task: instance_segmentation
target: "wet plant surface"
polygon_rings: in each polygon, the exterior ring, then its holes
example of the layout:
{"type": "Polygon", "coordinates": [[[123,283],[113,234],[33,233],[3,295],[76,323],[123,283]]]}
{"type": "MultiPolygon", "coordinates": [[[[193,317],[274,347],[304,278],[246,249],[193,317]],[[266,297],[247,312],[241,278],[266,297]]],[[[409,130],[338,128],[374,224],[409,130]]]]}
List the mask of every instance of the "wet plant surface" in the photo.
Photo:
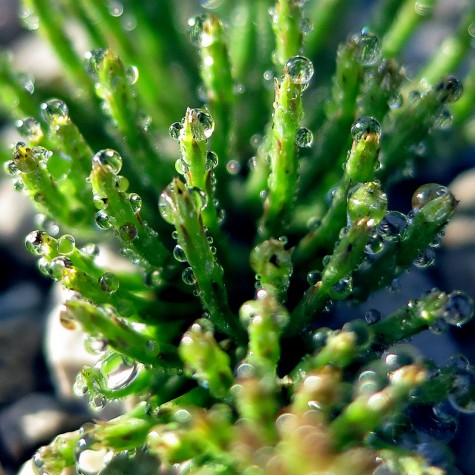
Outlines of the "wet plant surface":
{"type": "Polygon", "coordinates": [[[85,345],[99,360],[78,372],[73,389],[98,415],[116,400],[128,400],[132,409],[107,422],[87,423],[37,450],[31,460],[35,473],[54,474],[74,465],[78,473],[158,473],[160,466],[169,473],[278,474],[342,473],[369,474],[456,474],[463,465],[448,449],[462,415],[475,413],[473,354],[445,359],[422,352],[409,342],[423,331],[472,338],[473,302],[469,292],[454,289],[448,281],[439,291],[433,268],[448,223],[459,203],[447,184],[464,165],[458,158],[473,144],[473,100],[475,96],[473,49],[475,7],[466,4],[441,47],[409,74],[401,65],[400,56],[415,45],[410,40],[430,18],[435,1],[387,0],[365,4],[365,19],[344,0],[201,2],[201,10],[192,2],[80,2],[24,1],[20,14],[27,28],[44,34],[62,63],[62,78],[52,87],[17,71],[7,53],[0,60],[0,106],[16,125],[18,138],[3,165],[16,190],[30,197],[39,214],[24,244],[35,257],[39,272],[67,290],[58,318],[66,329],[81,329],[88,335],[85,345]],[[411,288],[403,302],[394,293],[409,280],[405,273],[414,267],[428,272],[428,288],[411,288]],[[131,264],[120,270],[99,260],[107,245],[131,264]],[[78,52],[68,28],[73,17],[88,48],[78,52]],[[368,306],[382,297],[384,301],[380,310],[368,306]],[[340,18],[354,18],[348,28],[340,18]]]}

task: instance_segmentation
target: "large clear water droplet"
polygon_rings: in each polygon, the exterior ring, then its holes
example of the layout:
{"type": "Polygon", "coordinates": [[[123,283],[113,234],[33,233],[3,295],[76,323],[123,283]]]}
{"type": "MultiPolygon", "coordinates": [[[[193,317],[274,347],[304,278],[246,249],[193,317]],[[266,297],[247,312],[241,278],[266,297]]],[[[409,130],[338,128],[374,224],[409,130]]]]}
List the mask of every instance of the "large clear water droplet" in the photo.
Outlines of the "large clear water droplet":
{"type": "Polygon", "coordinates": [[[190,285],[194,285],[196,282],[196,278],[193,271],[191,267],[185,268],[182,274],[182,279],[185,284],[190,285]]]}
{"type": "Polygon", "coordinates": [[[384,240],[389,241],[394,241],[399,240],[404,237],[404,234],[409,224],[407,218],[404,214],[397,211],[389,211],[383,218],[380,223],[378,227],[378,233],[384,240]]]}
{"type": "Polygon", "coordinates": [[[371,66],[375,64],[380,60],[381,56],[381,41],[375,34],[370,32],[367,28],[364,28],[361,33],[358,37],[357,44],[356,57],[359,63],[363,66],[371,66]]]}
{"type": "Polygon", "coordinates": [[[379,136],[381,133],[381,126],[379,122],[373,117],[369,116],[362,116],[354,121],[351,128],[351,135],[354,140],[360,140],[367,134],[375,134],[379,136]]]}
{"type": "Polygon", "coordinates": [[[96,225],[101,229],[105,230],[110,229],[112,228],[114,221],[109,215],[102,210],[101,210],[96,213],[95,218],[96,225]]]}
{"type": "Polygon", "coordinates": [[[177,212],[174,198],[173,196],[174,192],[173,187],[173,183],[170,183],[162,192],[158,201],[158,209],[162,217],[166,222],[171,224],[175,224],[175,217],[177,212]]]}
{"type": "Polygon", "coordinates": [[[460,291],[454,291],[449,294],[447,303],[444,309],[443,318],[451,325],[461,326],[473,318],[474,306],[474,302],[468,295],[460,291]]]}
{"type": "Polygon", "coordinates": [[[426,268],[430,266],[434,263],[435,259],[435,252],[433,248],[429,247],[426,249],[417,256],[413,263],[416,267],[421,268],[426,268]]]}
{"type": "Polygon", "coordinates": [[[179,141],[180,133],[183,127],[183,124],[179,122],[175,122],[171,124],[169,128],[169,134],[172,139],[176,141],[179,141]]]}
{"type": "Polygon", "coordinates": [[[122,159],[118,152],[112,149],[105,149],[96,153],[93,158],[93,164],[97,164],[103,166],[108,166],[114,174],[118,174],[121,169],[122,165],[122,159]]]}
{"type": "Polygon", "coordinates": [[[204,138],[200,137],[196,137],[197,140],[208,139],[212,135],[214,131],[215,125],[214,121],[209,112],[205,109],[194,109],[193,112],[196,116],[196,119],[203,129],[204,138]]]}
{"type": "Polygon", "coordinates": [[[120,226],[117,232],[120,239],[125,242],[130,242],[137,238],[138,236],[138,231],[136,226],[132,223],[127,222],[120,226]]]}
{"type": "Polygon", "coordinates": [[[290,58],[286,63],[284,67],[284,73],[289,75],[290,80],[293,84],[300,85],[307,85],[310,81],[314,74],[314,68],[313,64],[309,59],[304,56],[297,55],[290,58]]]}
{"type": "Polygon", "coordinates": [[[180,262],[186,262],[187,260],[186,255],[184,250],[181,246],[177,245],[176,245],[173,251],[173,255],[176,260],[180,262]]]}
{"type": "Polygon", "coordinates": [[[49,123],[58,122],[65,122],[69,120],[69,111],[67,106],[64,102],[59,99],[51,99],[41,104],[40,108],[40,112],[41,116],[45,121],[49,123]]]}
{"type": "Polygon", "coordinates": [[[107,293],[111,294],[117,291],[119,287],[119,280],[113,273],[107,272],[100,277],[98,281],[100,289],[107,293]]]}
{"type": "Polygon", "coordinates": [[[415,210],[419,210],[427,204],[435,199],[448,194],[451,192],[447,188],[441,185],[434,183],[430,183],[421,186],[415,191],[412,197],[412,208],[415,210]]]}
{"type": "Polygon", "coordinates": [[[45,232],[40,230],[30,232],[25,239],[25,247],[31,254],[36,255],[41,255],[48,250],[44,247],[49,236],[45,232]]]}
{"type": "Polygon", "coordinates": [[[208,27],[207,29],[206,24],[210,17],[206,14],[202,14],[189,19],[188,21],[189,31],[189,36],[191,41],[195,46],[202,47],[209,47],[213,43],[214,39],[208,32],[208,27]]]}
{"type": "Polygon", "coordinates": [[[206,169],[206,171],[210,171],[214,169],[218,164],[218,157],[216,153],[211,150],[207,152],[205,165],[206,169]]]}
{"type": "Polygon", "coordinates": [[[306,148],[311,147],[311,146],[313,142],[313,134],[309,129],[304,127],[301,127],[296,130],[295,138],[295,142],[298,147],[306,148]]]}
{"type": "Polygon", "coordinates": [[[141,197],[138,194],[132,193],[129,196],[129,201],[131,206],[134,213],[139,213],[142,207],[142,201],[141,197]]]}
{"type": "Polygon", "coordinates": [[[69,234],[65,234],[58,239],[57,244],[57,249],[58,253],[64,255],[68,255],[72,253],[74,251],[75,247],[75,240],[73,236],[69,234]]]}

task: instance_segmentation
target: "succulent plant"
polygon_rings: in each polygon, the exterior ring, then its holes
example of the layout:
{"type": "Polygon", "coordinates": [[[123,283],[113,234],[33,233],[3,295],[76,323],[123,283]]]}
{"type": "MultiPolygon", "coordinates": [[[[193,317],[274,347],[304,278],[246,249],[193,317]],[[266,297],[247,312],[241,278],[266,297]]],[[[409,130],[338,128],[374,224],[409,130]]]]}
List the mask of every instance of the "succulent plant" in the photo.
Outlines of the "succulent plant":
{"type": "Polygon", "coordinates": [[[388,193],[394,183],[425,168],[424,149],[436,143],[451,125],[459,132],[474,118],[475,66],[467,61],[473,42],[475,6],[468,3],[458,26],[409,80],[398,59],[413,33],[430,15],[434,0],[381,0],[365,15],[368,26],[356,28],[338,48],[335,64],[327,56],[342,16],[352,3],[341,0],[271,0],[201,1],[201,9],[191,1],[24,0],[21,15],[27,26],[45,36],[64,66],[64,77],[55,85],[34,85],[30,77],[15,71],[5,53],[0,64],[0,102],[22,135],[4,166],[16,189],[30,196],[38,210],[38,228],[26,237],[26,248],[38,258],[38,269],[70,291],[59,318],[66,328],[82,327],[100,361],[79,373],[73,390],[99,412],[109,401],[127,398],[136,405],[115,420],[87,423],[76,432],[61,435],[35,453],[32,463],[37,474],[58,474],[68,466],[82,474],[159,473],[308,475],[313,474],[456,474],[453,457],[442,442],[422,431],[415,410],[442,431],[451,432],[458,412],[475,412],[475,371],[467,359],[458,355],[442,368],[426,358],[407,341],[422,330],[443,331],[447,325],[463,326],[473,315],[473,299],[461,291],[428,290],[383,319],[377,310],[351,314],[340,329],[332,321],[333,308],[339,301],[365,301],[373,291],[390,286],[411,266],[429,267],[458,201],[447,187],[432,182],[415,189],[409,213],[396,210],[388,193]],[[105,244],[132,262],[129,269],[114,272],[95,258],[105,244]],[[88,45],[88,52],[77,50],[71,32],[72,21],[88,45]],[[466,64],[463,82],[451,75],[466,64]]]}

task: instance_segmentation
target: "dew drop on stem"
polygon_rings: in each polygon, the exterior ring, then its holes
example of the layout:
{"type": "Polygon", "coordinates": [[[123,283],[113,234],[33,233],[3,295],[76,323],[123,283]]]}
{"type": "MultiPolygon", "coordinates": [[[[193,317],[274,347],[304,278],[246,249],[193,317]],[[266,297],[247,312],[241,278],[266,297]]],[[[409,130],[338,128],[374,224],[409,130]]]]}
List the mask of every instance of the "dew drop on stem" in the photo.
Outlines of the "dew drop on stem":
{"type": "Polygon", "coordinates": [[[112,149],[105,149],[96,153],[93,158],[93,164],[104,166],[108,166],[114,174],[118,174],[122,167],[122,159],[118,152],[112,149]]]}
{"type": "Polygon", "coordinates": [[[107,272],[100,277],[98,281],[100,289],[107,293],[111,294],[117,291],[119,287],[119,280],[113,273],[107,272]]]}
{"type": "Polygon", "coordinates": [[[69,120],[69,111],[67,106],[64,102],[59,99],[51,99],[41,104],[40,108],[40,112],[41,116],[45,121],[49,123],[56,122],[64,122],[69,120]]]}
{"type": "Polygon", "coordinates": [[[58,253],[64,255],[68,255],[70,254],[74,251],[75,247],[75,240],[73,236],[69,234],[66,234],[58,238],[57,245],[57,249],[58,253]]]}
{"type": "Polygon", "coordinates": [[[313,142],[313,135],[311,131],[307,128],[305,127],[301,127],[296,130],[295,137],[295,142],[297,146],[303,148],[310,148],[313,142]]]}
{"type": "Polygon", "coordinates": [[[307,85],[313,77],[314,73],[314,67],[312,62],[304,56],[298,55],[290,58],[286,63],[284,67],[284,73],[288,75],[292,83],[298,85],[307,85]]]}
{"type": "Polygon", "coordinates": [[[367,28],[363,28],[360,35],[357,36],[357,42],[356,57],[358,62],[363,66],[371,66],[376,64],[380,60],[381,56],[381,42],[379,38],[375,34],[370,32],[367,28]]]}
{"type": "Polygon", "coordinates": [[[373,117],[369,116],[362,116],[354,121],[351,127],[351,135],[354,140],[361,140],[365,134],[370,134],[381,135],[381,126],[379,122],[373,117]]]}
{"type": "Polygon", "coordinates": [[[433,200],[450,193],[447,187],[434,183],[430,183],[421,186],[415,191],[412,197],[412,208],[417,211],[433,200]]]}
{"type": "Polygon", "coordinates": [[[85,54],[85,58],[84,63],[86,71],[93,80],[98,81],[98,72],[100,65],[104,58],[106,53],[106,50],[102,48],[97,48],[90,51],[85,54]]]}

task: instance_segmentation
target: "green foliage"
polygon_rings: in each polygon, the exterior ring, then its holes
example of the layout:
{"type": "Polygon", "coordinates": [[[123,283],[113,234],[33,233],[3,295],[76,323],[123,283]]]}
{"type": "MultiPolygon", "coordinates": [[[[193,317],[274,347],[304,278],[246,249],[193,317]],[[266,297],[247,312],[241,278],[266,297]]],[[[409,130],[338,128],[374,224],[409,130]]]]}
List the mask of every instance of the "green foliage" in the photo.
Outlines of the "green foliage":
{"type": "Polygon", "coordinates": [[[0,65],[0,105],[16,122],[21,137],[5,167],[18,189],[30,196],[41,214],[43,226],[26,237],[27,250],[38,256],[39,270],[73,292],[60,316],[67,328],[79,326],[104,347],[99,364],[81,370],[73,390],[89,399],[92,408],[99,411],[109,401],[133,396],[138,405],[129,412],[106,423],[87,424],[76,432],[60,436],[37,452],[32,461],[38,474],[59,474],[64,467],[75,466],[79,474],[157,473],[160,465],[180,473],[278,475],[326,473],[343,474],[438,474],[450,470],[453,460],[449,457],[438,463],[421,449],[410,408],[430,405],[439,424],[454,422],[449,406],[464,412],[475,412],[475,372],[466,359],[439,369],[404,341],[428,327],[439,333],[447,324],[461,326],[472,317],[473,301],[462,292],[430,290],[384,319],[375,311],[331,330],[331,308],[335,301],[360,301],[391,283],[411,266],[430,266],[442,232],[458,201],[445,186],[430,183],[415,190],[408,215],[395,210],[387,194],[392,183],[424,168],[421,145],[432,146],[453,120],[457,126],[451,137],[462,145],[464,128],[473,114],[475,65],[464,62],[473,43],[474,5],[467,5],[459,26],[409,82],[397,58],[418,26],[430,16],[434,1],[381,0],[366,19],[369,25],[340,44],[332,76],[326,45],[349,3],[341,0],[247,0],[201,3],[207,8],[187,22],[190,43],[184,31],[187,18],[198,10],[192,1],[24,0],[22,15],[28,25],[46,37],[64,66],[64,79],[56,87],[56,97],[44,99],[48,86],[28,87],[3,54],[0,65]],[[133,270],[114,273],[96,262],[97,250],[107,242],[133,263],[133,270]],[[91,50],[84,55],[75,49],[66,19],[74,19],[91,50]],[[465,64],[465,91],[452,73],[465,64]]]}

